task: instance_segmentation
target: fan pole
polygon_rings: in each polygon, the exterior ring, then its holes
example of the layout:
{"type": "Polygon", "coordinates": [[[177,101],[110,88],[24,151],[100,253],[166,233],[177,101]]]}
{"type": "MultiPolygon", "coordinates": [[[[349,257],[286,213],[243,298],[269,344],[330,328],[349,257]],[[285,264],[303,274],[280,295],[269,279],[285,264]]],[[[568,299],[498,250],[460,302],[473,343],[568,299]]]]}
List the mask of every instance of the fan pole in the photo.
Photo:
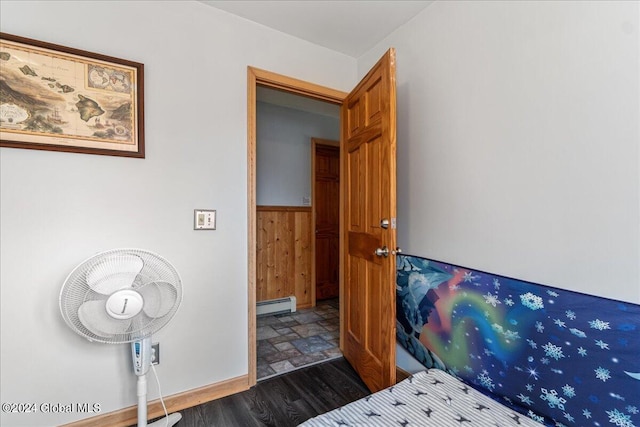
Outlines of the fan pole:
{"type": "Polygon", "coordinates": [[[138,375],[137,385],[138,407],[138,427],[147,427],[147,385],[146,374],[138,375]]]}
{"type": "Polygon", "coordinates": [[[151,337],[147,337],[133,342],[132,343],[132,354],[134,371],[137,376],[138,418],[138,427],[147,427],[147,382],[146,375],[149,369],[151,362],[151,337]]]}
{"type": "Polygon", "coordinates": [[[148,410],[147,405],[147,379],[146,375],[151,365],[151,345],[152,339],[150,336],[140,340],[132,342],[132,351],[134,371],[137,376],[138,416],[138,427],[171,427],[183,417],[180,413],[173,413],[149,425],[147,423],[148,410]]]}

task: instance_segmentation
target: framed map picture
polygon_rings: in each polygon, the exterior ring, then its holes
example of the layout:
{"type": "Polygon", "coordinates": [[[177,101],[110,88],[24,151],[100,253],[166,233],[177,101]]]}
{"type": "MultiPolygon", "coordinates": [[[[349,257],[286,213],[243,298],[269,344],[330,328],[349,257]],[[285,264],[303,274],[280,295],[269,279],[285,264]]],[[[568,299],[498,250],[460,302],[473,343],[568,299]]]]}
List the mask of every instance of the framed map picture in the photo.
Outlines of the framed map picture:
{"type": "Polygon", "coordinates": [[[0,147],[10,147],[144,158],[143,64],[7,34],[0,32],[0,147]]]}

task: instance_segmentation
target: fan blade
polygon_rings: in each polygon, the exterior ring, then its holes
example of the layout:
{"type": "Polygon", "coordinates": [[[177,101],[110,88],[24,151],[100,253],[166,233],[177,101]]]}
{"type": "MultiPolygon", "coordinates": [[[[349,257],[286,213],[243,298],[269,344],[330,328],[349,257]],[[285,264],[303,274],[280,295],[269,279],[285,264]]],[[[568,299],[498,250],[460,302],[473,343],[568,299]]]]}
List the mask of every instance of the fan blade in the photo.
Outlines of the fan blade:
{"type": "Polygon", "coordinates": [[[108,315],[105,306],[105,301],[87,301],[80,306],[78,310],[78,317],[81,323],[91,332],[98,336],[107,338],[119,334],[125,333],[129,328],[131,324],[131,319],[122,320],[115,319],[108,315]]]}
{"type": "Polygon", "coordinates": [[[165,281],[155,281],[137,289],[137,291],[143,296],[144,302],[143,310],[148,317],[157,318],[164,316],[169,313],[177,302],[177,290],[173,284],[165,281]]]}
{"type": "Polygon", "coordinates": [[[137,276],[144,267],[144,262],[139,256],[131,254],[119,254],[110,256],[103,260],[92,268],[87,274],[86,280],[91,289],[103,295],[109,295],[120,289],[131,287],[137,276]]]}

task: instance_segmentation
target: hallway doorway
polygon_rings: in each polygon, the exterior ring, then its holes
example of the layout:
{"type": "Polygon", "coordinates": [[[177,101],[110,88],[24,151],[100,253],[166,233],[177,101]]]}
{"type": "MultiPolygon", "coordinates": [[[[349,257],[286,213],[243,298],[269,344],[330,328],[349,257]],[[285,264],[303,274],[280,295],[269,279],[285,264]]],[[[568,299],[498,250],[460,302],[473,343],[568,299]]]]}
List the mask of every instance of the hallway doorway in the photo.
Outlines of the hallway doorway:
{"type": "Polygon", "coordinates": [[[340,109],[338,105],[270,88],[257,84],[256,89],[256,132],[255,139],[256,191],[254,216],[256,220],[255,284],[256,318],[255,350],[256,381],[306,366],[342,356],[340,348],[339,267],[339,222],[340,214],[339,185],[340,165],[339,161],[340,109]],[[328,151],[338,155],[327,156],[328,151]],[[274,305],[274,313],[269,313],[274,305]]]}

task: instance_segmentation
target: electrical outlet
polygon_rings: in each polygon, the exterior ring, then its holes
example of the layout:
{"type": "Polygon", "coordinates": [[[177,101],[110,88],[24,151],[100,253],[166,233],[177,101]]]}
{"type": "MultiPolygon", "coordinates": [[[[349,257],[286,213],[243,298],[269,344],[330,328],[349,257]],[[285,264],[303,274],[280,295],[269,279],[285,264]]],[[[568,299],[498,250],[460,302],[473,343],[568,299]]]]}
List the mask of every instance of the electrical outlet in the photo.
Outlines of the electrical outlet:
{"type": "Polygon", "coordinates": [[[153,343],[151,347],[151,360],[152,364],[157,365],[160,363],[160,356],[159,343],[153,343]]]}

